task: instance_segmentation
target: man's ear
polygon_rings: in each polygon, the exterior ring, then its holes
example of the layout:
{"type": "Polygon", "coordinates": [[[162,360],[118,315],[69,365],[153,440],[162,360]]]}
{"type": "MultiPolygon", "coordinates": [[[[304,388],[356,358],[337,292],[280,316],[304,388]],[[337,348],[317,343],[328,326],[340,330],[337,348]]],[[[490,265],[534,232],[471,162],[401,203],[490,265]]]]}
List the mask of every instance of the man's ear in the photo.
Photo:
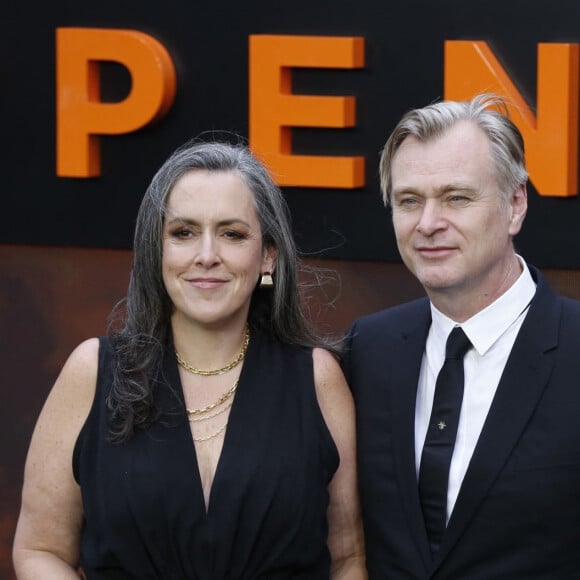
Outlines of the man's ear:
{"type": "Polygon", "coordinates": [[[526,184],[520,184],[513,192],[510,202],[510,213],[509,234],[514,236],[520,232],[525,217],[527,212],[527,191],[526,184]]]}

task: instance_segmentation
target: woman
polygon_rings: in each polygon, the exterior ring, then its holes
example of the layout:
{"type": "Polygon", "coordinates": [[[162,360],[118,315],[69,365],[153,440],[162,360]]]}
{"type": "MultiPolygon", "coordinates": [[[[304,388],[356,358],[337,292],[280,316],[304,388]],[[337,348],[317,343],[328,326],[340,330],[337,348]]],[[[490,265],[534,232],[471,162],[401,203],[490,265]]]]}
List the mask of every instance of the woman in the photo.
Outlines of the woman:
{"type": "Polygon", "coordinates": [[[356,486],[353,404],[338,363],[309,330],[299,302],[296,253],[283,196],[267,172],[244,146],[197,142],[178,149],[154,176],[139,209],[134,246],[134,259],[123,327],[108,338],[92,338],[79,345],[67,360],[40,414],[27,458],[21,510],[14,545],[14,564],[19,578],[135,578],[192,579],[365,578],[362,536],[356,486]]]}

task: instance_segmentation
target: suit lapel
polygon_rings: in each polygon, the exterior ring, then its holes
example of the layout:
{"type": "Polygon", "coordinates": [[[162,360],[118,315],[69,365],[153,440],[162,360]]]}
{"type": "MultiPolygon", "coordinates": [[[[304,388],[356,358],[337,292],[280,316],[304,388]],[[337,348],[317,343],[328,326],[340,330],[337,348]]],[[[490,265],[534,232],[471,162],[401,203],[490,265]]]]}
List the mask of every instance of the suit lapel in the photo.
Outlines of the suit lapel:
{"type": "Polygon", "coordinates": [[[431,566],[431,559],[418,492],[415,462],[415,438],[414,433],[416,396],[420,369],[427,335],[431,321],[429,303],[425,300],[424,307],[417,309],[417,317],[401,331],[400,339],[394,346],[393,352],[389,354],[389,358],[397,363],[392,366],[391,378],[390,403],[392,410],[392,419],[393,441],[397,441],[394,450],[397,478],[403,505],[407,513],[412,535],[427,569],[431,566]]]}
{"type": "Polygon", "coordinates": [[[466,474],[437,560],[443,559],[460,537],[512,452],[519,438],[535,409],[548,382],[553,366],[553,352],[557,345],[560,310],[560,306],[555,296],[538,273],[534,272],[539,281],[535,297],[510,354],[496,393],[466,474]]]}

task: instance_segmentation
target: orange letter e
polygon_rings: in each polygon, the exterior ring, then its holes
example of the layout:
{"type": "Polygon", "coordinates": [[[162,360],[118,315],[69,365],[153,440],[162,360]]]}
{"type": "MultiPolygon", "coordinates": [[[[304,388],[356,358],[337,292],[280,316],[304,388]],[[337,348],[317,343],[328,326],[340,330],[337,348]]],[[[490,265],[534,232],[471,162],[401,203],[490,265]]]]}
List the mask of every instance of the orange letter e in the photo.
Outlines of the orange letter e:
{"type": "Polygon", "coordinates": [[[249,139],[252,150],[270,167],[280,186],[335,188],[355,188],[364,186],[364,157],[292,155],[291,127],[318,127],[337,128],[352,127],[355,123],[355,97],[300,95],[292,94],[291,67],[320,68],[340,68],[347,69],[362,68],[364,64],[364,39],[359,37],[340,37],[251,35],[249,42],[249,104],[249,139]]]}

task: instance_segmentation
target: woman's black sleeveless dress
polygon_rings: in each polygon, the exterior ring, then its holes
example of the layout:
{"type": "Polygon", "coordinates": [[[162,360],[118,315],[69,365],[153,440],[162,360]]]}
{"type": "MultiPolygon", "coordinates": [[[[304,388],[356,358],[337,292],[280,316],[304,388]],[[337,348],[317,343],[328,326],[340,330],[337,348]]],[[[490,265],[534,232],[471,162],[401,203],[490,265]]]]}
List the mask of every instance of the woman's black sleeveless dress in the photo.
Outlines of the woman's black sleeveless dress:
{"type": "Polygon", "coordinates": [[[113,352],[109,338],[100,338],[98,385],[94,403],[75,447],[73,461],[74,474],[81,487],[85,520],[81,538],[81,564],[87,579],[188,579],[197,580],[302,579],[323,580],[329,577],[326,512],[328,504],[327,486],[338,465],[338,453],[322,417],[315,395],[311,350],[282,345],[254,332],[247,352],[206,511],[196,457],[174,354],[168,352],[163,367],[166,384],[160,381],[156,397],[163,416],[152,427],[140,431],[126,444],[107,443],[108,420],[105,401],[110,385],[113,352]]]}

